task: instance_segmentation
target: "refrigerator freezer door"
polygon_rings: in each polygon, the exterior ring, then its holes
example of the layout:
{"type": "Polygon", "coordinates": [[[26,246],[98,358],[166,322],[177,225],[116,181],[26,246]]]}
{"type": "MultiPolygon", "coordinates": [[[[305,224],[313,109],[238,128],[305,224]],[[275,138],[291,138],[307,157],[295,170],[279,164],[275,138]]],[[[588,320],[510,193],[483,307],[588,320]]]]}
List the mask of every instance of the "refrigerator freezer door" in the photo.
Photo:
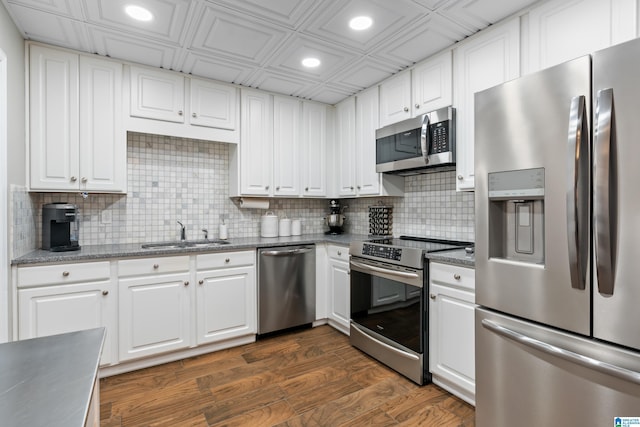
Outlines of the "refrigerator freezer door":
{"type": "Polygon", "coordinates": [[[640,311],[638,307],[640,300],[640,193],[637,186],[640,181],[640,91],[638,80],[640,73],[640,40],[633,40],[593,54],[593,75],[594,109],[594,160],[594,248],[593,331],[594,337],[640,350],[640,334],[637,329],[640,324],[640,311]]]}
{"type": "MultiPolygon", "coordinates": [[[[475,95],[476,257],[476,303],[507,313],[585,335],[590,335],[589,237],[589,147],[588,122],[581,125],[578,119],[581,107],[587,122],[591,111],[590,56],[585,56],[478,93],[475,95]],[[513,221],[496,222],[496,217],[505,214],[511,207],[489,199],[490,173],[493,187],[500,178],[509,186],[510,175],[522,180],[522,173],[513,171],[524,171],[530,181],[543,170],[544,192],[536,201],[543,209],[542,236],[534,250],[541,253],[529,260],[523,255],[511,256],[506,250],[503,257],[492,249],[497,245],[509,245],[508,229],[513,221]],[[540,240],[544,247],[540,252],[540,240]]],[[[507,199],[510,192],[495,192],[491,192],[507,199]]],[[[521,203],[517,195],[512,202],[521,203]]],[[[536,237],[535,229],[530,235],[536,237]]]]}
{"type": "Polygon", "coordinates": [[[640,416],[640,355],[575,335],[566,333],[495,313],[481,308],[476,308],[476,426],[489,427],[515,425],[526,427],[551,426],[614,426],[614,417],[640,416]],[[544,345],[537,346],[537,341],[544,345]]]}

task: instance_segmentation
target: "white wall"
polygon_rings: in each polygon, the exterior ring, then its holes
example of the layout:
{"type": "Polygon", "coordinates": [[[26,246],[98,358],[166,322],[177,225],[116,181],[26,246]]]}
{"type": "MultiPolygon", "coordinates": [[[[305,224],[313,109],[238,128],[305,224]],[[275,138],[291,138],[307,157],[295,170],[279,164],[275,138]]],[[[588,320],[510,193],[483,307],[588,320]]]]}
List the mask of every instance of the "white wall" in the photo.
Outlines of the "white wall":
{"type": "Polygon", "coordinates": [[[0,290],[0,342],[7,342],[10,337],[9,288],[10,278],[8,265],[11,254],[10,240],[8,236],[9,220],[10,216],[8,202],[9,186],[12,184],[24,186],[26,178],[25,169],[25,82],[24,41],[2,3],[0,6],[0,72],[0,122],[0,175],[0,191],[2,191],[0,199],[0,290]]]}

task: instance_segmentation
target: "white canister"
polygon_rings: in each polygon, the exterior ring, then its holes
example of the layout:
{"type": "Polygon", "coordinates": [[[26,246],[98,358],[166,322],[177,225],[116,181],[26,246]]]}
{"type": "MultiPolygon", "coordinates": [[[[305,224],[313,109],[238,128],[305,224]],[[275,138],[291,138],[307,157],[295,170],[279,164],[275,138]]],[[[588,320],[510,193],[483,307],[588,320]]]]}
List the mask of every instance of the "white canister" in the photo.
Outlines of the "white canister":
{"type": "Polygon", "coordinates": [[[302,224],[300,219],[293,219],[291,225],[291,235],[294,236],[298,236],[302,234],[302,224]]]}
{"type": "Polygon", "coordinates": [[[268,210],[261,218],[261,228],[260,226],[261,237],[278,237],[278,216],[272,212],[268,210]]]}
{"type": "Polygon", "coordinates": [[[219,225],[219,239],[224,240],[228,239],[228,229],[227,224],[222,223],[222,224],[219,225]]]}
{"type": "Polygon", "coordinates": [[[279,220],[279,236],[285,237],[290,236],[291,236],[291,223],[292,223],[291,219],[285,218],[279,220]]]}

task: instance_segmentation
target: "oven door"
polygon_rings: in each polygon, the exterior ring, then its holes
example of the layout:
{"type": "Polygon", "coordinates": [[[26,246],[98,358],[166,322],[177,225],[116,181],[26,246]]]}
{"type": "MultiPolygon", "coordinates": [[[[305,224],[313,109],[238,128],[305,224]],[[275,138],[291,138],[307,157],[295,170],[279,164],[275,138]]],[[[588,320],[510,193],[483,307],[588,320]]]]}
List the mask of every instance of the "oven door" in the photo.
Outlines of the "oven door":
{"type": "Polygon", "coordinates": [[[405,348],[419,354],[424,352],[425,329],[424,302],[424,275],[422,270],[413,269],[391,265],[385,263],[352,257],[350,264],[350,305],[351,321],[365,332],[371,331],[405,348]]]}

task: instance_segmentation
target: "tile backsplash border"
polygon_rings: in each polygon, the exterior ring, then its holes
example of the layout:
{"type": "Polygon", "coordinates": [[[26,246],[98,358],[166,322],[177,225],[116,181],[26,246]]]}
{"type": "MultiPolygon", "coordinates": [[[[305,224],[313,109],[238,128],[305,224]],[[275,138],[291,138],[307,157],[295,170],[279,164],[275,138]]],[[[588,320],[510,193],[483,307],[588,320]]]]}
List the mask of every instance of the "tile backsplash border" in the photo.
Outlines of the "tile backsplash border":
{"type": "MultiPolygon", "coordinates": [[[[260,217],[267,211],[254,209],[241,209],[237,199],[229,197],[229,145],[224,143],[129,132],[127,136],[127,163],[128,185],[127,194],[90,194],[85,198],[79,193],[28,193],[25,187],[12,186],[10,193],[11,212],[10,233],[14,259],[41,246],[41,205],[60,201],[78,205],[81,217],[80,245],[136,243],[179,239],[178,219],[185,224],[188,238],[200,238],[205,234],[200,230],[207,229],[210,237],[217,237],[221,215],[226,216],[230,238],[259,236],[260,217]]],[[[455,171],[448,171],[405,177],[405,197],[389,197],[344,199],[340,202],[345,206],[345,228],[349,233],[368,234],[368,207],[380,203],[393,206],[393,235],[403,234],[469,241],[474,241],[474,192],[455,192],[455,171]]],[[[287,199],[273,198],[269,209],[281,217],[302,219],[304,235],[325,232],[324,216],[328,213],[328,199],[287,199]]]]}

